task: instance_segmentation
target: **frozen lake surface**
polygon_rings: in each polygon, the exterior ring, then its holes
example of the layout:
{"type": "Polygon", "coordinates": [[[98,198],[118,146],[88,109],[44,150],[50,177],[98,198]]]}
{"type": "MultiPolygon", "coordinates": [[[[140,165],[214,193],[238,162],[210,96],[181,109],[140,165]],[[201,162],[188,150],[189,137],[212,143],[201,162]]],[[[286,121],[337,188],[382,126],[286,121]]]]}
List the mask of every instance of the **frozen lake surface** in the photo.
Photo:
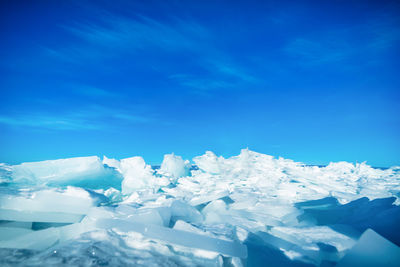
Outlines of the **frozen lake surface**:
{"type": "Polygon", "coordinates": [[[72,266],[325,266],[400,266],[400,167],[374,168],[364,163],[354,165],[347,162],[330,163],[326,166],[308,166],[302,163],[258,153],[244,149],[239,155],[226,159],[209,152],[195,158],[190,162],[172,154],[166,155],[160,168],[152,168],[140,156],[119,160],[95,157],[85,157],[25,163],[17,165],[0,164],[0,266],[26,265],[31,266],[67,265],[72,266]]]}

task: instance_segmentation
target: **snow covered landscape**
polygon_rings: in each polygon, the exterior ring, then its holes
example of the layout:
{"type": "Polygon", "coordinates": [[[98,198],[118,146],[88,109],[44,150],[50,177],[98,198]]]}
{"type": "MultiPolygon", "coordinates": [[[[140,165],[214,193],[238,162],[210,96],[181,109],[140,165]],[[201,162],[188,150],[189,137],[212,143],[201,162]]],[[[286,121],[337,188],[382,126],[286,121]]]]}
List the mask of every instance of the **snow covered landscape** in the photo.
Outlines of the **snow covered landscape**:
{"type": "Polygon", "coordinates": [[[325,166],[310,166],[287,159],[274,157],[243,149],[238,156],[227,158],[208,152],[189,161],[173,154],[165,155],[161,167],[150,166],[139,156],[119,160],[97,156],[22,163],[18,165],[0,164],[0,265],[58,266],[62,265],[99,266],[107,265],[164,266],[400,266],[400,167],[381,169],[362,163],[335,162],[325,166]]]}

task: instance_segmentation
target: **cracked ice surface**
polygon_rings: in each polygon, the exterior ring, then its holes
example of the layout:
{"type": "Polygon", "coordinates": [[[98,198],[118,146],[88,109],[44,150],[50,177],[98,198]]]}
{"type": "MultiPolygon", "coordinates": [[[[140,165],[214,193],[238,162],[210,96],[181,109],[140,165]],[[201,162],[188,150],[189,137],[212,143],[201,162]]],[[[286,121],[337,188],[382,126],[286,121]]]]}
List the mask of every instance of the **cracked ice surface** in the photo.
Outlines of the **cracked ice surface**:
{"type": "Polygon", "coordinates": [[[397,254],[400,243],[398,227],[400,223],[400,168],[376,169],[364,163],[354,165],[347,162],[331,163],[325,167],[307,166],[302,163],[258,153],[244,149],[239,155],[226,159],[211,152],[194,158],[191,163],[173,154],[165,155],[160,168],[153,168],[138,156],[120,160],[94,157],[86,157],[26,163],[15,165],[0,164],[0,265],[73,265],[206,266],[327,266],[356,264],[366,260],[395,267],[399,265],[397,254]],[[379,248],[371,249],[373,243],[382,244],[379,248]],[[382,263],[381,258],[390,259],[382,263]],[[367,253],[360,253],[369,248],[367,253]]]}

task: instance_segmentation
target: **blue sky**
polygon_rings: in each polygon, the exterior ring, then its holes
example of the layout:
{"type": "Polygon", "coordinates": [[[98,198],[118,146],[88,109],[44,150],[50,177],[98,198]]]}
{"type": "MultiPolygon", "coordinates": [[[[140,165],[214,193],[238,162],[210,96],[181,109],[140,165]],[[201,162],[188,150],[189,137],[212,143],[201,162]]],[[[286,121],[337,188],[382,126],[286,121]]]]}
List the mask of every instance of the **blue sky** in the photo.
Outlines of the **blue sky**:
{"type": "Polygon", "coordinates": [[[331,161],[363,161],[376,166],[400,165],[400,48],[400,4],[393,1],[67,1],[0,1],[0,162],[12,163],[79,156],[98,155],[119,158],[140,155],[149,163],[160,163],[164,154],[173,152],[189,159],[208,150],[224,156],[237,155],[242,148],[313,164],[325,164],[331,161]]]}

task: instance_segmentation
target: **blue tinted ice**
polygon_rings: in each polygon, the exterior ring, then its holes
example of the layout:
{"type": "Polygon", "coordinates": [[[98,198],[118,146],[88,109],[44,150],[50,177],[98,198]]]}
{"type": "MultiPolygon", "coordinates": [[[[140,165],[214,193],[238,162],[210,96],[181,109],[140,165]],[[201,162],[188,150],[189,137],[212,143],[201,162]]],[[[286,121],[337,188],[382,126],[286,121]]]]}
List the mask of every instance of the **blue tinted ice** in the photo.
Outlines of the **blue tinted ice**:
{"type": "Polygon", "coordinates": [[[374,267],[378,266],[383,267],[391,267],[400,266],[400,248],[370,229],[367,229],[362,235],[356,244],[344,257],[337,265],[339,267],[352,267],[357,266],[370,267],[374,267]]]}
{"type": "Polygon", "coordinates": [[[208,151],[191,162],[173,154],[166,154],[160,168],[153,168],[138,156],[120,160],[107,158],[87,157],[27,163],[16,165],[0,164],[0,264],[50,265],[59,264],[113,265],[229,266],[335,266],[338,262],[343,266],[374,264],[397,266],[400,241],[400,200],[400,168],[376,169],[364,163],[358,164],[343,162],[332,163],[327,166],[312,166],[286,159],[269,156],[245,149],[237,156],[225,158],[208,151]]]}

